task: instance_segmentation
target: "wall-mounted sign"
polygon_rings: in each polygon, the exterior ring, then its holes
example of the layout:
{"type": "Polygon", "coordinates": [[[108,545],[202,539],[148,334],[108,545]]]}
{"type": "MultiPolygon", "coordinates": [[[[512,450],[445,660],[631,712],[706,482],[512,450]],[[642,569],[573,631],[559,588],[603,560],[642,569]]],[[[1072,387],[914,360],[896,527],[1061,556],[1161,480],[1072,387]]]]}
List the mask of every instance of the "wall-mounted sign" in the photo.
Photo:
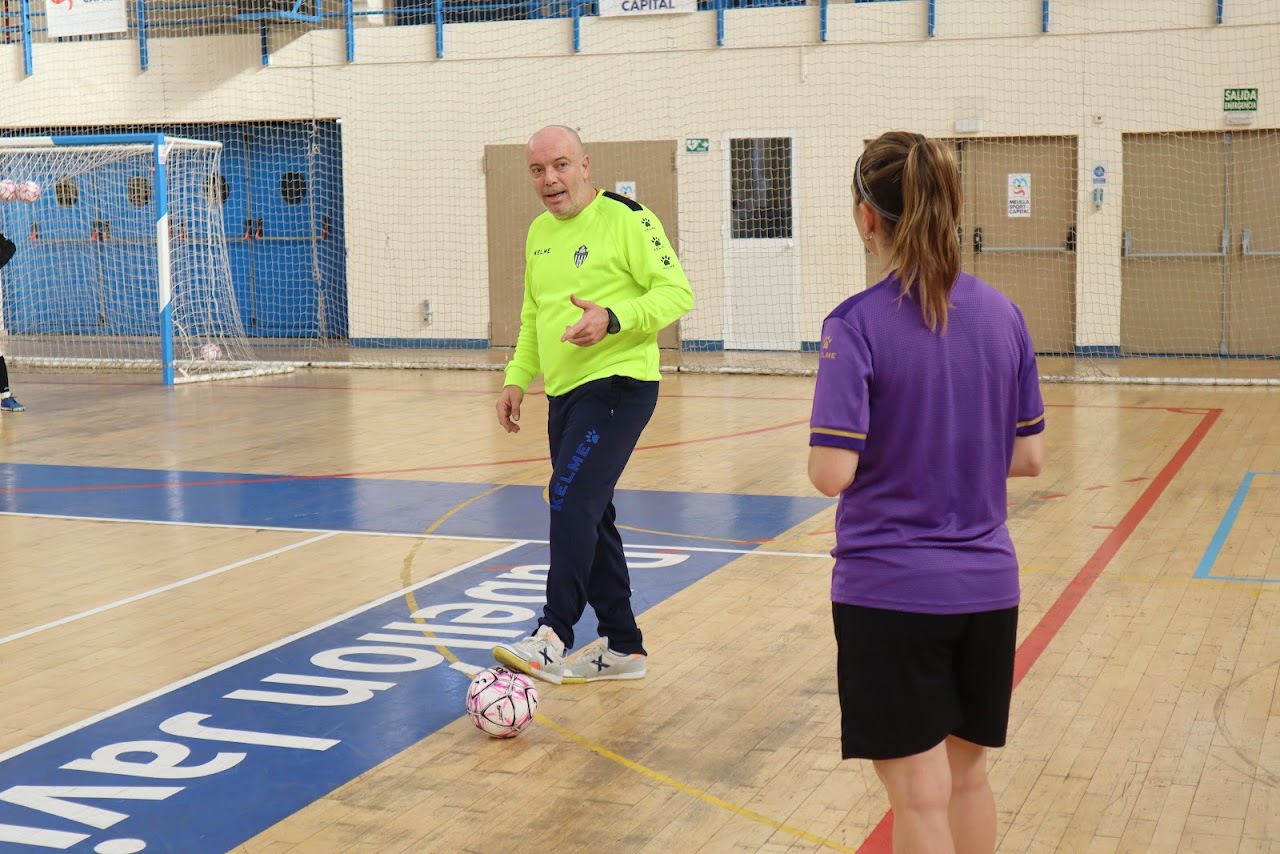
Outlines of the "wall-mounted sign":
{"type": "Polygon", "coordinates": [[[125,0],[50,0],[45,5],[47,31],[49,36],[56,38],[128,31],[128,24],[125,0]]]}
{"type": "Polygon", "coordinates": [[[1250,88],[1229,88],[1224,90],[1223,105],[1224,112],[1256,112],[1258,103],[1258,87],[1250,88]]]}
{"type": "Polygon", "coordinates": [[[599,0],[599,16],[628,16],[639,15],[693,13],[697,11],[697,0],[599,0]]]}
{"type": "Polygon", "coordinates": [[[1007,188],[1008,218],[1031,217],[1031,173],[1010,173],[1007,177],[1007,188]]]}

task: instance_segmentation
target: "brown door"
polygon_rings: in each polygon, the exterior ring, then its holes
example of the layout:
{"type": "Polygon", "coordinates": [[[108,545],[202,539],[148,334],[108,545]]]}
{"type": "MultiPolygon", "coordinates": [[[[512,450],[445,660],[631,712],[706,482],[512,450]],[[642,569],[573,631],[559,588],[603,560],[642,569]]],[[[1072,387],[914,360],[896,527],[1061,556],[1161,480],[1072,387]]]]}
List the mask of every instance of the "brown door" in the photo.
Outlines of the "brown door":
{"type": "MultiPolygon", "coordinates": [[[[513,347],[517,341],[523,290],[525,236],[531,221],[545,209],[531,187],[526,161],[525,144],[485,146],[489,272],[490,344],[495,347],[513,347]]],[[[636,199],[658,215],[673,246],[679,253],[678,208],[674,140],[586,143],[592,182],[598,189],[614,191],[617,182],[635,182],[636,199]]],[[[679,349],[678,322],[658,334],[660,348],[679,349]]]]}
{"type": "Polygon", "coordinates": [[[1280,168],[1280,130],[1226,134],[1225,146],[1229,175],[1230,248],[1227,263],[1227,352],[1233,355],[1280,355],[1280,328],[1261,307],[1272,305],[1280,288],[1280,168]]]}
{"type": "Polygon", "coordinates": [[[1124,137],[1121,349],[1127,354],[1218,354],[1226,352],[1225,277],[1225,140],[1222,134],[1150,134],[1124,137]]]}
{"type": "Polygon", "coordinates": [[[1073,353],[1075,345],[1075,224],[1077,159],[1075,138],[966,139],[957,142],[965,198],[961,231],[963,268],[1006,294],[1022,311],[1038,353],[1073,353]]]}

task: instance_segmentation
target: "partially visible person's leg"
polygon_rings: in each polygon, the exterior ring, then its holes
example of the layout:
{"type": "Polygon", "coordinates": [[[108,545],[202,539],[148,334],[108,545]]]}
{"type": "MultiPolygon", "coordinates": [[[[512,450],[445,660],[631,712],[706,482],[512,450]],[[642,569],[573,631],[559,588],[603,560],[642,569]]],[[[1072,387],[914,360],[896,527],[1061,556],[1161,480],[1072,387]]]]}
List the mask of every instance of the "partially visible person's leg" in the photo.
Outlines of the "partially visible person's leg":
{"type": "Polygon", "coordinates": [[[987,773],[987,748],[999,748],[1006,742],[1016,654],[1018,608],[968,614],[966,628],[955,648],[955,680],[963,721],[946,740],[952,780],[951,824],[957,851],[961,854],[990,854],[995,850],[997,831],[996,806],[987,773]]]}
{"type": "Polygon", "coordinates": [[[4,357],[0,354],[0,411],[20,412],[26,409],[13,396],[10,389],[7,366],[4,357]]]}
{"type": "Polygon", "coordinates": [[[611,500],[597,528],[598,539],[590,577],[587,585],[586,596],[598,619],[598,634],[609,641],[608,647],[615,651],[628,654],[637,653],[644,654],[643,639],[632,609],[629,571],[626,564],[623,543],[615,524],[616,510],[611,500]]]}
{"type": "Polygon", "coordinates": [[[893,814],[893,854],[956,854],[958,849],[953,841],[949,816],[949,807],[952,787],[946,742],[943,742],[925,752],[898,759],[874,760],[873,765],[888,795],[893,814]]]}
{"type": "Polygon", "coordinates": [[[871,759],[889,797],[894,814],[894,851],[898,854],[951,854],[955,849],[948,817],[952,784],[945,740],[963,722],[953,679],[953,650],[969,621],[966,615],[931,615],[858,606],[833,602],[843,757],[871,759]]]}
{"type": "Polygon", "coordinates": [[[601,396],[605,380],[585,384],[562,395],[548,396],[548,441],[553,470],[548,488],[550,508],[550,562],[545,591],[546,603],[534,634],[525,640],[495,645],[493,655],[499,663],[554,684],[560,684],[564,677],[566,648],[573,644],[573,627],[582,613],[585,600],[585,582],[595,545],[594,525],[573,532],[566,538],[563,525],[557,526],[557,516],[564,507],[564,499],[590,449],[580,446],[583,437],[576,434],[575,416],[581,417],[600,408],[589,404],[592,398],[601,396]],[[580,580],[573,568],[579,562],[585,566],[580,580]]]}
{"type": "Polygon", "coordinates": [[[997,826],[995,802],[988,776],[986,751],[984,747],[954,736],[949,736],[945,743],[951,782],[949,817],[950,830],[957,854],[991,854],[995,851],[997,826]]]}
{"type": "Polygon", "coordinates": [[[615,440],[606,451],[618,473],[612,480],[597,487],[603,495],[607,491],[608,501],[597,523],[597,545],[585,594],[599,620],[599,634],[607,639],[610,650],[627,655],[645,654],[642,635],[635,618],[631,602],[631,583],[621,537],[615,525],[616,512],[612,500],[614,489],[656,407],[659,383],[650,381],[641,381],[626,377],[613,377],[612,382],[613,399],[611,406],[610,428],[615,440]]]}
{"type": "Polygon", "coordinates": [[[554,471],[549,485],[551,566],[548,572],[547,603],[541,623],[551,626],[568,647],[574,645],[573,628],[590,600],[612,642],[625,644],[624,652],[643,652],[640,634],[630,607],[630,585],[620,538],[613,523],[612,498],[616,484],[656,404],[658,383],[614,377],[590,382],[549,403],[552,423],[554,471]]]}

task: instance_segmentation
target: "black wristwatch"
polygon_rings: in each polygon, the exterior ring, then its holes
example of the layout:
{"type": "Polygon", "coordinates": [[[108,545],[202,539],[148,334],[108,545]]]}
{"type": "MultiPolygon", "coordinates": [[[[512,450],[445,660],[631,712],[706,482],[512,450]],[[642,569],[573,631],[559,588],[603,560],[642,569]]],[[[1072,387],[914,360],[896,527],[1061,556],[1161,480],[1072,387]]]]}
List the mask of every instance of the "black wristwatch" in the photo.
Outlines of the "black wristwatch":
{"type": "Polygon", "coordinates": [[[620,324],[618,319],[612,309],[606,307],[606,311],[608,316],[607,334],[617,334],[620,330],[620,324]]]}

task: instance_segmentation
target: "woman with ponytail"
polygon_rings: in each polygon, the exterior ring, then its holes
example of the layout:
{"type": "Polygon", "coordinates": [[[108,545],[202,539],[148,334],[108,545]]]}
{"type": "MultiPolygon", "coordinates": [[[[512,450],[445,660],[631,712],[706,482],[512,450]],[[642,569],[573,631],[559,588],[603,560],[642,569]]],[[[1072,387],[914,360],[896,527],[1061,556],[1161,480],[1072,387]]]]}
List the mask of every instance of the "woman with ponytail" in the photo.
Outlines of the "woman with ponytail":
{"type": "Polygon", "coordinates": [[[960,270],[959,218],[963,196],[956,162],[946,145],[913,133],[889,132],[868,144],[853,168],[854,222],[863,243],[881,267],[878,283],[846,299],[825,319],[811,420],[809,477],[821,493],[838,498],[832,589],[844,758],[871,759],[894,811],[894,854],[990,854],[996,846],[996,810],[986,771],[986,749],[1005,744],[1012,687],[1019,595],[1018,562],[1006,525],[1006,477],[1038,475],[1042,464],[1044,416],[1034,349],[1020,310],[995,288],[960,270]]]}

